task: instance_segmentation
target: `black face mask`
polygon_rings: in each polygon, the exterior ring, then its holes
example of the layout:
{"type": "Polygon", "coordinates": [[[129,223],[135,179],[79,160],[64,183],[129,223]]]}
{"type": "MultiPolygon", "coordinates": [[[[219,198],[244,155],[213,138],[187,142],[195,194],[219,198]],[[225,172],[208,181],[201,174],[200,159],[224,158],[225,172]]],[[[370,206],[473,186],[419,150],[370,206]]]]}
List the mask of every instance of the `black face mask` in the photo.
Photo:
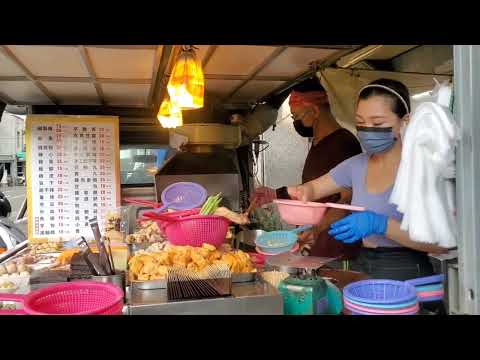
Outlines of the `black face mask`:
{"type": "Polygon", "coordinates": [[[293,125],[296,131],[300,136],[304,137],[308,137],[310,138],[314,136],[313,127],[308,127],[304,126],[301,120],[294,120],[293,123],[293,125]]]}

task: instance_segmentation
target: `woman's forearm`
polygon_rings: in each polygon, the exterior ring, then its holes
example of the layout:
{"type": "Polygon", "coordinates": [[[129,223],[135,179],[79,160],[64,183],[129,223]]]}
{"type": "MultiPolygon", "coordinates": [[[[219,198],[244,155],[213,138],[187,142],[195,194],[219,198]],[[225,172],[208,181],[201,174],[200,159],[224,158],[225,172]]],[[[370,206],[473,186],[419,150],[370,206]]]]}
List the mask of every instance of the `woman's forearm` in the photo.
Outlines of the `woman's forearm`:
{"type": "Polygon", "coordinates": [[[393,219],[389,219],[387,228],[386,237],[398,243],[403,246],[419,251],[435,254],[440,254],[448,252],[448,249],[432,244],[421,243],[412,240],[406,231],[401,230],[399,222],[393,219]]]}
{"type": "Polygon", "coordinates": [[[298,198],[299,200],[314,201],[327,197],[345,190],[335,183],[332,177],[328,173],[326,175],[296,187],[296,189],[289,188],[289,193],[292,198],[298,198]],[[304,188],[301,190],[301,194],[298,193],[299,188],[304,188]]]}

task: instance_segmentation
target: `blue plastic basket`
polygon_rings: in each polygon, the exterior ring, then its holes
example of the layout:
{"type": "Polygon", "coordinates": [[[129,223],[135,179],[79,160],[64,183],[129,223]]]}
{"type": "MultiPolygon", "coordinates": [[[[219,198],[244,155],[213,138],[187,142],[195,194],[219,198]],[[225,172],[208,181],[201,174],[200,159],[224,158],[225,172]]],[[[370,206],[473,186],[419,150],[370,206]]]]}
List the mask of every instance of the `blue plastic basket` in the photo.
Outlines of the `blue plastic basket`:
{"type": "Polygon", "coordinates": [[[424,292],[428,291],[428,292],[432,291],[436,291],[443,290],[443,284],[439,283],[441,284],[434,284],[422,286],[417,286],[415,287],[417,292],[424,292]]]}
{"type": "Polygon", "coordinates": [[[427,285],[432,284],[443,283],[445,279],[445,277],[442,273],[441,275],[436,275],[425,277],[408,280],[405,282],[415,286],[427,285]]]}
{"type": "Polygon", "coordinates": [[[364,280],[349,284],[344,289],[344,295],[347,299],[367,304],[399,304],[412,301],[418,297],[414,286],[408,283],[400,281],[376,279],[374,280],[364,280]]]}

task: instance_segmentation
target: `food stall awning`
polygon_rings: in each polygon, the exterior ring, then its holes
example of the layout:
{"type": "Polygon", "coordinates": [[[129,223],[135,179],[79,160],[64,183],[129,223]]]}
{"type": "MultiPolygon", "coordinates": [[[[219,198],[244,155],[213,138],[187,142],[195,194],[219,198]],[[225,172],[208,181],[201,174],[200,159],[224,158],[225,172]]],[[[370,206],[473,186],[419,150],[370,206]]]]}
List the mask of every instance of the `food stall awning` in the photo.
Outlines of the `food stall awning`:
{"type": "MultiPolygon", "coordinates": [[[[2,45],[0,49],[0,99],[11,105],[83,105],[142,108],[158,107],[175,58],[180,50],[180,46],[170,45],[93,45],[89,46],[79,45],[2,45]]],[[[349,52],[359,47],[352,45],[295,46],[218,45],[197,45],[197,55],[202,61],[206,79],[206,91],[224,104],[243,105],[256,101],[288,83],[307,71],[312,62],[323,62],[349,52]]]]}

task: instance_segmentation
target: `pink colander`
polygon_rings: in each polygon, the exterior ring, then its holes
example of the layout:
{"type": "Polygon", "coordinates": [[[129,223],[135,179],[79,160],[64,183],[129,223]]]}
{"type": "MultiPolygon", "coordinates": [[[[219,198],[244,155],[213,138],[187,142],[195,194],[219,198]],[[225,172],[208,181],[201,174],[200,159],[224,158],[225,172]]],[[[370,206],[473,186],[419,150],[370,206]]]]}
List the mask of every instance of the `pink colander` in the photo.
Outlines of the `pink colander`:
{"type": "Polygon", "coordinates": [[[314,203],[312,202],[304,203],[300,201],[292,200],[274,200],[274,203],[277,204],[278,210],[283,221],[289,224],[294,225],[305,225],[318,224],[322,219],[327,209],[326,205],[319,203],[314,203]]]}
{"type": "Polygon", "coordinates": [[[26,295],[10,294],[0,294],[0,301],[9,301],[18,302],[23,304],[23,309],[19,310],[0,310],[0,315],[110,315],[122,315],[123,301],[124,295],[122,290],[114,284],[101,283],[93,281],[74,281],[76,282],[63,283],[34,291],[26,295]]]}
{"type": "Polygon", "coordinates": [[[211,216],[196,215],[190,217],[184,218],[171,222],[164,227],[167,238],[171,244],[180,246],[191,245],[189,246],[199,247],[206,243],[216,247],[222,245],[225,241],[230,222],[226,218],[219,216],[211,216]]]}
{"type": "Polygon", "coordinates": [[[273,201],[278,206],[278,210],[283,221],[291,225],[311,225],[320,223],[325,214],[327,208],[335,208],[352,211],[365,211],[366,208],[342,204],[328,203],[304,202],[296,200],[283,200],[278,199],[273,201]]]}
{"type": "Polygon", "coordinates": [[[144,214],[144,217],[156,221],[162,231],[166,236],[168,240],[172,245],[183,246],[190,246],[199,247],[206,243],[211,245],[217,247],[224,243],[226,238],[230,221],[223,217],[212,215],[199,215],[200,209],[193,209],[186,211],[181,211],[163,214],[157,214],[153,212],[144,214]]]}

